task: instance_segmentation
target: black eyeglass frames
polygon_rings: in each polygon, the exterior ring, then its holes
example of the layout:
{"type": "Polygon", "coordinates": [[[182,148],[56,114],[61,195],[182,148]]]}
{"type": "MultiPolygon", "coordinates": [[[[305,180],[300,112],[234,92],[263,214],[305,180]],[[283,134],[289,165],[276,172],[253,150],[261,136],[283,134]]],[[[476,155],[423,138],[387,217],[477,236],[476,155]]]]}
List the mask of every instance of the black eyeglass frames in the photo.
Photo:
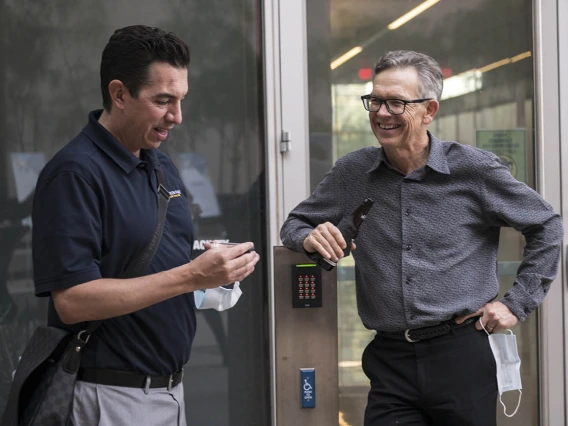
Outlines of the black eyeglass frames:
{"type": "Polygon", "coordinates": [[[413,100],[391,99],[382,99],[368,95],[364,95],[360,97],[366,110],[370,112],[374,112],[379,111],[380,107],[384,103],[388,112],[393,115],[399,115],[404,113],[407,104],[416,103],[420,103],[433,99],[431,98],[417,99],[413,100]]]}

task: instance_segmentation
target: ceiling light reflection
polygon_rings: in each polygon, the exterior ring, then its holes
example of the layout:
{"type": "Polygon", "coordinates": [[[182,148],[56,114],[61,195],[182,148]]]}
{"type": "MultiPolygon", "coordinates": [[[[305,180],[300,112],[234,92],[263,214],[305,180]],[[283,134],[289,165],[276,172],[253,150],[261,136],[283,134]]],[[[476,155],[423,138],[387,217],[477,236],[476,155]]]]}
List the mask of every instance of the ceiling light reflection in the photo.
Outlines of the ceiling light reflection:
{"type": "Polygon", "coordinates": [[[355,47],[339,57],[332,62],[331,61],[330,67],[332,71],[341,65],[361,52],[363,49],[361,46],[357,46],[355,47]]]}
{"type": "Polygon", "coordinates": [[[366,47],[385,34],[389,30],[393,30],[398,28],[420,14],[440,1],[441,0],[427,0],[388,25],[388,27],[383,29],[375,34],[359,46],[355,47],[339,57],[330,64],[331,70],[334,70],[361,52],[366,47]]]}
{"type": "Polygon", "coordinates": [[[466,71],[451,77],[444,79],[444,88],[441,99],[443,100],[471,93],[482,89],[483,85],[483,73],[487,72],[508,64],[514,63],[532,56],[532,51],[527,51],[512,57],[503,59],[489,64],[482,67],[466,71]]]}
{"type": "Polygon", "coordinates": [[[526,51],[528,52],[525,52],[510,58],[506,58],[499,61],[494,62],[478,69],[478,70],[482,72],[486,72],[510,63],[513,63],[531,56],[531,51],[526,51]]]}
{"type": "Polygon", "coordinates": [[[427,0],[402,16],[388,25],[388,30],[394,30],[400,27],[440,1],[441,0],[427,0]]]}
{"type": "Polygon", "coordinates": [[[532,55],[531,51],[527,51],[527,52],[522,53],[511,58],[511,62],[513,62],[513,63],[518,61],[529,57],[532,55]]]}

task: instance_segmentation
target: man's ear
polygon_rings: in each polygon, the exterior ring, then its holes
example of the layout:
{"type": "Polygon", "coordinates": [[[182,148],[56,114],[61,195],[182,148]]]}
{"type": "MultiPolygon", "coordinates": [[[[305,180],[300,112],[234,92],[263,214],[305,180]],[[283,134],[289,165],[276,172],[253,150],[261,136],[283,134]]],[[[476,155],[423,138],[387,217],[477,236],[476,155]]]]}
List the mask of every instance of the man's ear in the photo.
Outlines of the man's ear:
{"type": "Polygon", "coordinates": [[[112,80],[109,84],[108,88],[111,100],[113,107],[120,109],[124,109],[125,103],[125,96],[129,95],[128,89],[126,87],[120,80],[112,80]]]}
{"type": "Polygon", "coordinates": [[[424,114],[423,121],[424,124],[430,124],[433,120],[437,113],[439,109],[439,102],[436,100],[429,100],[427,105],[426,108],[426,113],[424,114]]]}

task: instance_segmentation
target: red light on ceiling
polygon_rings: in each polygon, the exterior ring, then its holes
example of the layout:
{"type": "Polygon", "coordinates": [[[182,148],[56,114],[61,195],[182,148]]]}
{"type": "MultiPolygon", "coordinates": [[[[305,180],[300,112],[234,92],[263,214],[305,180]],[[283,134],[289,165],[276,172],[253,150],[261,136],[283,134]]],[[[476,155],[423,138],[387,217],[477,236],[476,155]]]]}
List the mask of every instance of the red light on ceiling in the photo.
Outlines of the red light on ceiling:
{"type": "Polygon", "coordinates": [[[364,80],[367,81],[371,79],[372,75],[372,69],[370,68],[360,68],[358,71],[358,77],[360,80],[364,80]]]}
{"type": "Polygon", "coordinates": [[[442,73],[444,78],[447,78],[452,76],[453,74],[453,72],[451,68],[441,68],[442,73]]]}

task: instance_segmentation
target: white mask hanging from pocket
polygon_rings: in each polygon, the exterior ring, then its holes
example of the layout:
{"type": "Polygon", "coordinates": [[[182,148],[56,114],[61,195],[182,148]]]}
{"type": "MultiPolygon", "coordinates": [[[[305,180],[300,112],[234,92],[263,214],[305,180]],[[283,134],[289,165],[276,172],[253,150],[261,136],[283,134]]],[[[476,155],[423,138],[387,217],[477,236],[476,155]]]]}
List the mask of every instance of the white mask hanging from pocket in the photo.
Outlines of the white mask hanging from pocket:
{"type": "Polygon", "coordinates": [[[508,417],[513,417],[519,409],[522,396],[522,387],[520,371],[520,367],[521,361],[518,353],[516,337],[510,329],[505,330],[511,334],[503,333],[492,334],[488,333],[480,318],[479,321],[484,331],[487,333],[491,349],[496,362],[497,372],[497,379],[499,395],[499,399],[504,408],[504,414],[508,417]],[[503,393],[509,391],[513,391],[518,390],[520,394],[517,406],[514,412],[509,415],[506,411],[506,407],[501,398],[503,393]]]}

